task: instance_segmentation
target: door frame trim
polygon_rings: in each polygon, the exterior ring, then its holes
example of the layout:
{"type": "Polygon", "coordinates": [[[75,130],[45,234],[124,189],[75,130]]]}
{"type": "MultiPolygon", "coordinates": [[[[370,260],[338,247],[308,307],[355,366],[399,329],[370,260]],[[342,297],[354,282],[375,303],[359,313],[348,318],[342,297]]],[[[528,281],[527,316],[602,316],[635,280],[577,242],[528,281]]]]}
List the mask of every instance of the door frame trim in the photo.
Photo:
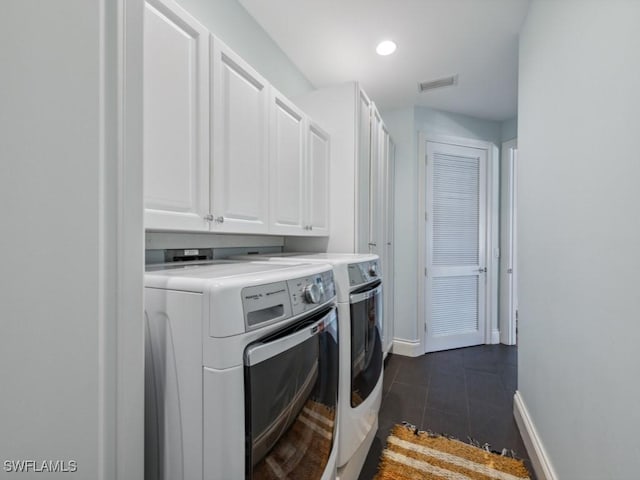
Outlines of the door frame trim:
{"type": "Polygon", "coordinates": [[[517,208],[516,197],[517,193],[516,176],[517,169],[516,162],[516,156],[512,157],[508,154],[511,149],[517,150],[517,138],[502,142],[501,151],[501,168],[505,169],[503,173],[506,178],[506,189],[503,193],[501,209],[501,216],[504,221],[502,227],[503,257],[500,263],[500,282],[499,301],[501,306],[505,302],[508,307],[508,312],[499,311],[500,342],[506,345],[516,345],[516,327],[515,312],[517,308],[517,264],[516,260],[517,252],[516,212],[517,208]],[[508,273],[508,268],[512,268],[512,274],[508,273]]]}
{"type": "Polygon", "coordinates": [[[426,230],[425,226],[426,218],[426,146],[427,142],[439,143],[485,150],[487,155],[487,214],[486,237],[486,257],[487,277],[485,309],[485,344],[495,344],[500,342],[500,336],[498,325],[498,293],[499,259],[499,149],[497,145],[488,141],[461,137],[432,134],[422,131],[418,131],[418,206],[417,210],[418,238],[418,248],[417,255],[419,268],[417,274],[418,292],[417,296],[418,330],[421,351],[426,353],[426,279],[425,275],[426,263],[426,230]]]}
{"type": "Polygon", "coordinates": [[[99,200],[97,224],[99,254],[97,259],[99,270],[97,307],[99,328],[98,361],[99,405],[98,409],[99,447],[97,458],[98,479],[142,478],[144,471],[144,348],[143,303],[144,248],[143,203],[143,94],[142,75],[144,0],[100,0],[100,55],[98,60],[100,80],[100,150],[99,154],[100,172],[98,180],[99,200]]]}

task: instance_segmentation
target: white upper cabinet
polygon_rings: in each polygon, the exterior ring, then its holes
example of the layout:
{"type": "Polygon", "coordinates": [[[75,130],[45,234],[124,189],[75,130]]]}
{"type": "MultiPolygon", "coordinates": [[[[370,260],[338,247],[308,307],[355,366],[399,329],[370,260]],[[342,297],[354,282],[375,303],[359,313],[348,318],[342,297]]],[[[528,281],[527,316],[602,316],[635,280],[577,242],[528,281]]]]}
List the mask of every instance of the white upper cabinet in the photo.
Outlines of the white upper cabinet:
{"type": "Polygon", "coordinates": [[[306,135],[305,116],[295,105],[278,92],[272,88],[271,102],[270,153],[270,233],[296,235],[305,234],[308,230],[305,221],[305,139],[306,135]]]}
{"type": "Polygon", "coordinates": [[[212,140],[211,199],[212,231],[231,232],[266,233],[268,229],[268,163],[269,87],[267,81],[219,40],[212,37],[211,47],[212,57],[212,140]]]}
{"type": "Polygon", "coordinates": [[[145,227],[149,229],[208,230],[209,225],[205,218],[209,210],[209,102],[208,31],[174,2],[146,0],[144,16],[144,73],[143,96],[144,120],[144,191],[145,227]]]}
{"type": "Polygon", "coordinates": [[[294,104],[274,89],[261,75],[172,0],[145,0],[144,31],[144,192],[145,228],[158,230],[291,235],[329,235],[329,137],[294,104]]]}
{"type": "Polygon", "coordinates": [[[310,233],[316,235],[329,235],[329,191],[330,157],[330,144],[329,135],[313,122],[308,123],[308,149],[306,170],[308,183],[307,188],[307,213],[308,225],[310,233]]]}

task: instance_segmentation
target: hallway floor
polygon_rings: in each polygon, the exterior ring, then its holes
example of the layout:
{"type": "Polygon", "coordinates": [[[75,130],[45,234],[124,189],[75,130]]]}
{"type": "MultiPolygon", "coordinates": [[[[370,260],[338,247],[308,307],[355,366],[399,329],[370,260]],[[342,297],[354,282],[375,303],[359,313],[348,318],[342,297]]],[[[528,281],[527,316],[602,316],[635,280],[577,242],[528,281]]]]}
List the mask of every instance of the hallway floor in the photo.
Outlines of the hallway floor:
{"type": "Polygon", "coordinates": [[[492,450],[499,451],[506,448],[514,451],[516,456],[525,460],[533,480],[534,476],[528,457],[513,416],[513,397],[517,384],[517,348],[503,345],[483,345],[479,346],[433,353],[413,358],[390,354],[387,360],[384,373],[384,385],[382,405],[379,417],[379,428],[361,473],[359,480],[371,480],[375,476],[378,461],[390,429],[394,424],[406,421],[424,430],[450,435],[468,443],[470,437],[481,444],[489,443],[492,450]]]}

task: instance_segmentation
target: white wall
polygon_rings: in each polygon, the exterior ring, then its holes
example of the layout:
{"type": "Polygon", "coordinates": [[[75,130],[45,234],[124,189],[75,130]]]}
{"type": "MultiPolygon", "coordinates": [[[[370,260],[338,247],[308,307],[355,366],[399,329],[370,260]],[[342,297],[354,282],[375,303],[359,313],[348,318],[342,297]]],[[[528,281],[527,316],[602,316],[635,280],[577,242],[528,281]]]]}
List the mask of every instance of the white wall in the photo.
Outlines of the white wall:
{"type": "Polygon", "coordinates": [[[176,0],[210,31],[217,36],[284,94],[290,98],[309,92],[314,88],[309,81],[290,60],[258,23],[254,20],[237,0],[176,0]]]}
{"type": "MultiPolygon", "coordinates": [[[[143,403],[142,310],[142,247],[140,150],[134,158],[133,168],[120,168],[121,153],[117,135],[118,75],[116,51],[118,27],[117,3],[97,0],[69,0],[49,2],[34,0],[5,0],[0,17],[0,221],[0,250],[3,254],[0,275],[0,476],[14,477],[5,471],[5,460],[77,461],[77,474],[55,474],[56,478],[115,478],[121,467],[119,478],[142,478],[143,403]],[[129,268],[137,272],[123,300],[117,277],[129,268]],[[139,226],[132,237],[120,228],[121,208],[139,226]],[[120,270],[120,241],[125,241],[132,262],[120,270]],[[123,362],[133,385],[120,383],[118,359],[123,362]],[[119,203],[122,196],[131,192],[141,203],[119,203]],[[126,327],[117,323],[123,314],[132,312],[126,327]],[[126,185],[117,178],[126,174],[126,185]]],[[[141,38],[141,16],[137,25],[132,17],[127,28],[138,26],[129,39],[141,38]]],[[[17,478],[41,478],[32,471],[17,478]]],[[[131,0],[127,9],[137,6],[131,0]]]]}
{"type": "Polygon", "coordinates": [[[499,146],[501,138],[501,123],[423,107],[408,108],[383,111],[382,116],[396,145],[395,230],[396,257],[395,312],[395,338],[411,342],[418,342],[425,319],[418,319],[418,295],[417,286],[418,272],[423,270],[416,262],[418,251],[418,150],[417,138],[419,130],[428,134],[462,137],[492,142],[499,146]]]}
{"type": "Polygon", "coordinates": [[[559,2],[533,1],[520,38],[519,107],[519,265],[520,269],[519,390],[559,479],[637,479],[640,466],[640,449],[638,441],[640,384],[640,283],[637,276],[640,269],[640,158],[638,147],[640,124],[640,28],[640,1],[620,1],[567,0],[559,2]]]}

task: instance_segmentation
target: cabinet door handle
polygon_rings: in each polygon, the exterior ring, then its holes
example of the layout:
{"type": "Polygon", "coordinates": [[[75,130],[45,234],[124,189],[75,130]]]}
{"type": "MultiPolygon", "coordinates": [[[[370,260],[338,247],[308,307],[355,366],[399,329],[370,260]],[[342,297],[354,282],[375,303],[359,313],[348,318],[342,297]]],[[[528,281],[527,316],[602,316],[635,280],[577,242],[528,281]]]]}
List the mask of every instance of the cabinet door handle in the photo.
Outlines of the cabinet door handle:
{"type": "Polygon", "coordinates": [[[203,216],[204,220],[210,222],[214,220],[214,218],[212,214],[208,214],[203,216]]]}
{"type": "Polygon", "coordinates": [[[215,218],[215,222],[220,224],[224,223],[224,216],[219,216],[215,218]]]}
{"type": "Polygon", "coordinates": [[[377,246],[377,244],[372,242],[370,242],[369,241],[368,246],[377,246]]]}

